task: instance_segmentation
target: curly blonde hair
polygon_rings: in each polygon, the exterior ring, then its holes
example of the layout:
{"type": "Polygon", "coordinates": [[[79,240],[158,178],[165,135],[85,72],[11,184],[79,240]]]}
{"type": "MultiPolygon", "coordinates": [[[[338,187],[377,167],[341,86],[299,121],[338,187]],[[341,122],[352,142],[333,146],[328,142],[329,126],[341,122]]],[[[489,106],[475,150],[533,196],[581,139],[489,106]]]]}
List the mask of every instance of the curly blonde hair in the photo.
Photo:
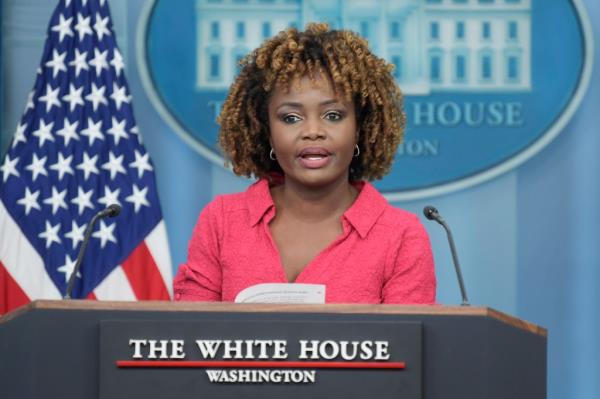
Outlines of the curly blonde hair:
{"type": "Polygon", "coordinates": [[[361,155],[353,159],[350,169],[350,180],[372,180],[382,178],[390,169],[397,147],[402,140],[405,124],[405,116],[402,110],[402,95],[391,74],[393,66],[371,52],[366,41],[355,33],[345,30],[330,30],[327,24],[313,23],[307,25],[304,32],[291,28],[266,41],[241,61],[241,70],[231,87],[218,119],[220,126],[219,143],[237,175],[249,177],[269,178],[274,172],[282,172],[277,162],[269,158],[270,146],[269,142],[268,101],[275,87],[289,88],[292,81],[307,76],[314,82],[319,73],[325,73],[331,81],[337,94],[354,104],[359,132],[358,143],[361,155]]]}

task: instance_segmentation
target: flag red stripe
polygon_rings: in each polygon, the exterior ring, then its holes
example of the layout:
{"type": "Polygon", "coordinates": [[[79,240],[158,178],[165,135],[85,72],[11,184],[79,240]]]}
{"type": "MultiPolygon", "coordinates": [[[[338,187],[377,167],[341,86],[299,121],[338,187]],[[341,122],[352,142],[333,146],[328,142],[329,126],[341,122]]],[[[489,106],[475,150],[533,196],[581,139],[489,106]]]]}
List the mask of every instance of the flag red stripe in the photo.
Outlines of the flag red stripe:
{"type": "Polygon", "coordinates": [[[29,298],[8,272],[2,262],[0,260],[0,314],[4,314],[31,301],[29,298]]]}
{"type": "Polygon", "coordinates": [[[160,272],[152,256],[149,251],[145,241],[142,241],[138,247],[134,249],[127,259],[121,265],[123,270],[129,281],[133,291],[138,300],[159,299],[169,300],[170,298],[167,288],[160,272]]]}
{"type": "Polygon", "coordinates": [[[320,368],[357,369],[404,369],[406,366],[404,362],[343,362],[335,361],[331,362],[317,361],[213,361],[131,361],[121,360],[116,362],[117,367],[127,368],[150,367],[181,368],[205,368],[219,367],[223,368],[320,368]]]}

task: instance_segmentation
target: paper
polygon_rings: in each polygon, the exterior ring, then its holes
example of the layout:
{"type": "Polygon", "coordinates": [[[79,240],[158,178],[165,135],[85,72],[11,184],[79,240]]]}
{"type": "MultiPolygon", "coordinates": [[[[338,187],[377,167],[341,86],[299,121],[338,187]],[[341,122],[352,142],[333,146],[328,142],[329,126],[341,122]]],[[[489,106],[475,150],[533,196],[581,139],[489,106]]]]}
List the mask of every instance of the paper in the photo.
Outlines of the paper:
{"type": "Polygon", "coordinates": [[[321,304],[325,303],[325,285],[315,284],[277,283],[265,283],[255,285],[242,290],[235,298],[235,303],[282,303],[305,304],[321,304]]]}

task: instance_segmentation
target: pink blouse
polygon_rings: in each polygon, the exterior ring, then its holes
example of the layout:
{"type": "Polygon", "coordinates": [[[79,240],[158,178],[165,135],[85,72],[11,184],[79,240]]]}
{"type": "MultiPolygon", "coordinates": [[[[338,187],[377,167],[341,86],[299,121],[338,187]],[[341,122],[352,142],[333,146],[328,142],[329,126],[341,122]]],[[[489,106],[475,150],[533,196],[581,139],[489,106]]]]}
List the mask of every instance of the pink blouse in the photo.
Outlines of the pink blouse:
{"type": "MultiPolygon", "coordinates": [[[[369,183],[361,183],[356,187],[361,191],[354,203],[342,216],[343,233],[312,260],[298,276],[295,282],[326,285],[326,303],[379,303],[434,304],[436,285],[433,258],[427,233],[415,215],[394,207],[369,183]]],[[[269,229],[269,222],[275,217],[275,206],[266,180],[259,180],[242,193],[218,196],[203,210],[191,238],[187,263],[181,265],[174,281],[175,300],[220,301],[232,301],[241,290],[258,283],[286,283],[287,279],[276,246],[269,229]]]]}

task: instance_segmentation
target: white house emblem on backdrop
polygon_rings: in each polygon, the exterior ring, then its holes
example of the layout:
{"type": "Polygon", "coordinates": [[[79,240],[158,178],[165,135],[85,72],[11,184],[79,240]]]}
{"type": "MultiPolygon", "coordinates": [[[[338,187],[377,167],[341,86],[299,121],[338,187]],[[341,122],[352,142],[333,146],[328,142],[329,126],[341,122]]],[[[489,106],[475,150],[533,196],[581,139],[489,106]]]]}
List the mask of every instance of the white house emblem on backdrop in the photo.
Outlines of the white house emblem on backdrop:
{"type": "Polygon", "coordinates": [[[480,1],[471,6],[468,1],[374,1],[348,0],[343,2],[318,0],[301,2],[233,2],[225,9],[226,2],[198,1],[196,10],[197,28],[196,57],[196,86],[198,90],[214,89],[227,90],[237,73],[237,65],[240,59],[274,33],[292,26],[297,27],[308,21],[326,21],[333,27],[353,30],[369,40],[375,53],[395,65],[394,75],[406,95],[427,95],[441,91],[529,91],[531,83],[531,48],[530,43],[531,21],[531,5],[529,1],[510,1],[503,4],[499,1],[480,1]],[[273,7],[260,7],[262,3],[278,4],[285,9],[273,7]]]}
{"type": "Polygon", "coordinates": [[[571,116],[587,86],[590,70],[591,35],[585,12],[579,1],[558,0],[551,2],[539,0],[322,0],[204,0],[172,2],[157,0],[144,25],[148,38],[162,37],[161,42],[143,42],[151,83],[148,87],[158,107],[181,135],[202,154],[219,164],[223,163],[216,144],[218,129],[215,121],[229,86],[238,72],[238,61],[267,38],[289,27],[301,27],[311,21],[325,21],[335,28],[351,29],[367,39],[375,53],[395,65],[394,75],[404,94],[408,125],[404,144],[400,147],[393,169],[377,186],[393,199],[410,199],[454,190],[491,178],[523,162],[546,145],[560,130],[571,116]],[[558,55],[563,62],[552,62],[558,55]],[[545,40],[553,37],[551,47],[545,40]],[[543,3],[544,13],[537,12],[543,3]]]}

